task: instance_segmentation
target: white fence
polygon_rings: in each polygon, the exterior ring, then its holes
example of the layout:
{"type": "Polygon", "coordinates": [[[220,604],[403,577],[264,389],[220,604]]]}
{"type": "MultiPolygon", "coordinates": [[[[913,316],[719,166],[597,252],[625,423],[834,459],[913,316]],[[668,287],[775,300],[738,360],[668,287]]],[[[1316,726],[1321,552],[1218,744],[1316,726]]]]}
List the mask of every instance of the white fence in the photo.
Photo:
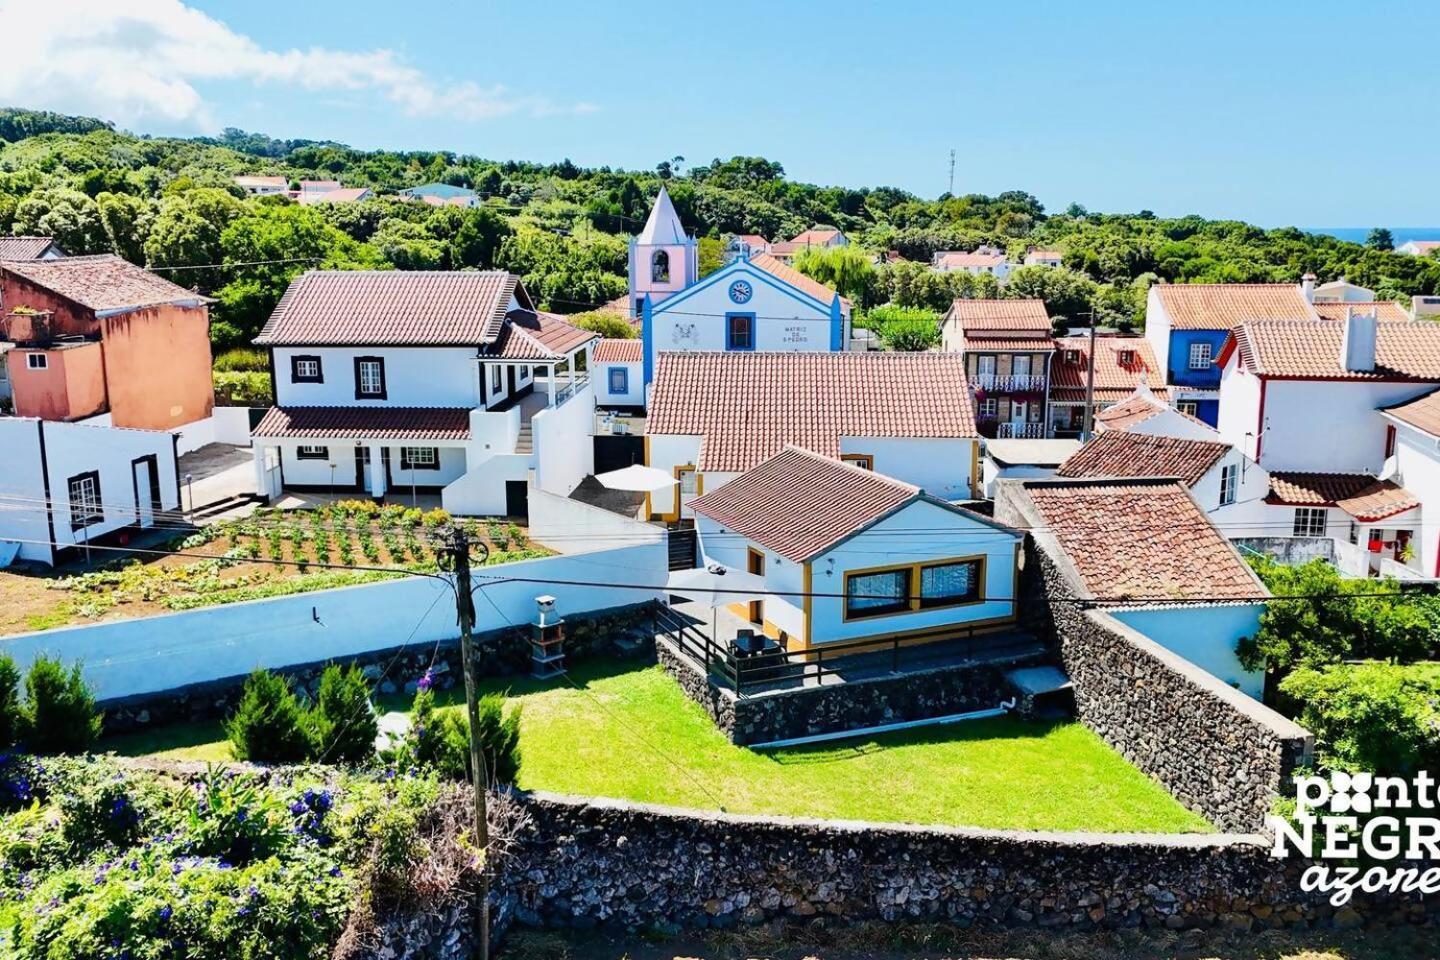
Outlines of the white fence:
{"type": "MultiPolygon", "coordinates": [[[[5,638],[0,645],[24,670],[39,653],[83,663],[85,676],[100,698],[110,700],[243,675],[257,668],[276,668],[349,657],[408,644],[432,644],[458,637],[453,590],[447,580],[412,576],[405,579],[207,608],[174,614],[52,630],[5,638]]],[[[475,569],[477,632],[531,622],[537,595],[553,594],[562,615],[573,615],[659,599],[668,572],[665,543],[658,541],[587,553],[482,567],[475,569]]]]}

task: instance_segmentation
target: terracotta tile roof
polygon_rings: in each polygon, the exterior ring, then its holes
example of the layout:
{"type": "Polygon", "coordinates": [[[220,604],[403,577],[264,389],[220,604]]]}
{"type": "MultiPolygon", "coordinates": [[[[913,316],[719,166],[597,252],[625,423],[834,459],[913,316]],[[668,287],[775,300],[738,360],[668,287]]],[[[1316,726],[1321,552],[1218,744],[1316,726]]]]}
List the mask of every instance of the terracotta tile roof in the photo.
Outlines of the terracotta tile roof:
{"type": "Polygon", "coordinates": [[[8,237],[0,236],[0,261],[9,260],[25,261],[38,259],[55,246],[52,238],[48,237],[22,236],[8,237]]]}
{"type": "Polygon", "coordinates": [[[1009,337],[984,334],[978,336],[966,336],[963,341],[963,348],[968,351],[1021,352],[1052,352],[1056,347],[1055,340],[1049,336],[1019,336],[1009,337]]]}
{"type": "Polygon", "coordinates": [[[993,254],[953,251],[940,254],[934,265],[940,268],[966,268],[970,267],[987,268],[996,266],[1006,261],[1006,255],[998,253],[993,254]]]}
{"type": "Polygon", "coordinates": [[[1363,474],[1347,474],[1284,472],[1271,472],[1270,477],[1271,484],[1267,502],[1298,506],[1336,506],[1360,522],[1373,522],[1420,506],[1420,501],[1408,491],[1390,481],[1363,474]]]}
{"type": "Polygon", "coordinates": [[[1422,255],[1427,255],[1432,252],[1440,250],[1440,240],[1414,240],[1401,245],[1414,248],[1422,255]]]}
{"type": "Polygon", "coordinates": [[[752,234],[748,235],[740,235],[735,238],[750,247],[759,249],[768,245],[768,241],[763,236],[752,234]]]}
{"type": "Polygon", "coordinates": [[[1095,414],[1096,422],[1113,431],[1122,431],[1152,418],[1167,409],[1165,405],[1137,393],[1126,399],[1095,414]]]}
{"type": "Polygon", "coordinates": [[[918,487],[794,446],[788,446],[718,489],[691,502],[694,511],[796,563],[805,562],[920,496],[918,487]]]}
{"type": "Polygon", "coordinates": [[[1057,472],[1058,477],[1095,478],[1176,477],[1192,488],[1232,448],[1223,442],[1187,439],[1110,430],[1095,437],[1062,464],[1057,472]]]}
{"type": "Polygon", "coordinates": [[[0,263],[0,271],[15,275],[97,313],[118,312],[162,304],[179,303],[199,304],[209,302],[206,298],[112,254],[69,257],[46,260],[14,261],[0,263]]]}
{"type": "Polygon", "coordinates": [[[288,187],[289,182],[288,178],[281,176],[243,175],[237,175],[232,178],[236,184],[244,186],[271,186],[288,187]]]}
{"type": "Polygon", "coordinates": [[[481,351],[481,356],[517,360],[561,360],[570,352],[599,337],[596,333],[578,328],[554,314],[523,310],[514,310],[509,313],[497,339],[481,351]]]}
{"type": "Polygon", "coordinates": [[[644,343],[639,339],[622,339],[604,338],[592,348],[592,359],[598,363],[637,363],[643,361],[644,343]]]}
{"type": "MultiPolygon", "coordinates": [[[[1122,401],[1134,392],[1144,378],[1157,398],[1168,399],[1163,370],[1158,365],[1148,341],[1142,337],[1099,336],[1095,339],[1097,353],[1094,378],[1095,400],[1106,403],[1122,401]],[[1128,351],[1131,355],[1126,362],[1125,355],[1128,351]]],[[[1066,402],[1084,402],[1086,393],[1089,350],[1089,336],[1081,337],[1057,338],[1056,343],[1057,352],[1051,363],[1051,399],[1066,402]]]]}
{"type": "Polygon", "coordinates": [[[1171,329],[1228,330],[1242,323],[1265,320],[1297,320],[1314,319],[1315,313],[1298,286],[1291,284],[1160,284],[1153,287],[1171,322],[1171,329]]]}
{"type": "Polygon", "coordinates": [[[1352,371],[1342,368],[1340,356],[1344,324],[1330,321],[1275,321],[1242,325],[1232,330],[1214,363],[1223,366],[1233,353],[1238,353],[1240,363],[1256,374],[1277,378],[1424,381],[1440,381],[1440,323],[1429,321],[1385,322],[1377,325],[1375,369],[1371,371],[1352,371]]]}
{"type": "Polygon", "coordinates": [[[328,180],[299,180],[301,191],[318,189],[325,190],[334,190],[342,188],[339,180],[330,179],[328,180]]]}
{"type": "Polygon", "coordinates": [[[663,352],[659,355],[646,433],[703,436],[699,466],[702,471],[745,471],[791,442],[826,456],[840,455],[840,437],[971,438],[978,436],[962,355],[937,353],[663,352]]]}
{"type": "Polygon", "coordinates": [[[791,241],[778,241],[770,244],[768,253],[775,256],[789,256],[794,254],[801,246],[791,241]]]}
{"type": "Polygon", "coordinates": [[[1440,437],[1440,391],[1433,391],[1416,399],[1382,409],[1384,414],[1436,437],[1440,437]]]}
{"type": "Polygon", "coordinates": [[[312,439],[434,440],[470,440],[470,412],[467,408],[351,406],[318,406],[314,407],[272,407],[252,431],[252,436],[261,437],[312,439]]]}
{"type": "Polygon", "coordinates": [[[962,331],[969,335],[974,331],[1036,331],[1048,335],[1053,327],[1042,299],[956,299],[946,313],[945,323],[958,323],[962,331]]]}
{"type": "Polygon", "coordinates": [[[354,203],[370,197],[370,189],[363,188],[341,188],[304,194],[299,197],[299,201],[304,205],[312,205],[322,203],[354,203]]]}
{"type": "Polygon", "coordinates": [[[310,271],[293,280],[254,343],[261,345],[481,345],[495,341],[514,297],[524,308],[532,305],[518,278],[502,271],[310,271]]]}
{"type": "Polygon", "coordinates": [[[1267,595],[1265,589],[1231,545],[1212,524],[1183,486],[1171,480],[1136,479],[1119,481],[1075,480],[1026,481],[1023,486],[1041,521],[1074,566],[1089,594],[1101,600],[1168,601],[1191,599],[1231,601],[1267,595]]]}
{"type": "Polygon", "coordinates": [[[795,237],[790,241],[798,246],[813,245],[826,245],[842,234],[840,230],[832,228],[813,228],[803,232],[795,237]]]}
{"type": "MultiPolygon", "coordinates": [[[[832,304],[837,292],[826,285],[807,276],[788,264],[767,253],[758,253],[748,259],[750,264],[786,283],[799,289],[827,305],[832,304]]],[[[848,308],[850,302],[847,298],[841,297],[842,303],[848,308]]]]}
{"type": "Polygon", "coordinates": [[[1349,311],[1353,308],[1358,313],[1367,313],[1374,309],[1380,322],[1409,322],[1411,318],[1408,312],[1395,301],[1356,302],[1318,302],[1313,305],[1320,318],[1327,320],[1345,320],[1349,311]]]}

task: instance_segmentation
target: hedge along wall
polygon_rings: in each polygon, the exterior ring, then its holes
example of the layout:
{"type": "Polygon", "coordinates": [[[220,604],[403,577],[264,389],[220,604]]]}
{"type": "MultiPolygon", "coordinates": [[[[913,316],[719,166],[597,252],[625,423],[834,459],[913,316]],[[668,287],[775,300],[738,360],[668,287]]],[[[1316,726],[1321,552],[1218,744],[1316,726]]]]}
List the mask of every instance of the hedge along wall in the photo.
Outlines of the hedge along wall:
{"type": "Polygon", "coordinates": [[[1078,718],[1132,763],[1166,787],[1176,798],[1223,830],[1258,831],[1297,766],[1310,756],[1314,741],[1306,730],[1102,611],[1071,602],[1076,595],[1062,558],[1037,547],[1033,536],[1027,540],[1021,590],[1023,619],[1037,634],[1053,636],[1074,690],[1078,718]]]}
{"type": "Polygon", "coordinates": [[[1241,834],[1187,835],[1048,833],[818,821],[702,813],[613,801],[532,794],[519,796],[529,822],[499,877],[500,915],[532,927],[724,927],[787,918],[831,917],[846,922],[912,920],[998,927],[1057,926],[1082,929],[1144,926],[1176,929],[1220,925],[1238,929],[1356,923],[1408,923],[1435,920],[1440,904],[1384,893],[1337,911],[1320,895],[1300,892],[1301,861],[1272,859],[1261,837],[1241,834]]]}
{"type": "MultiPolygon", "coordinates": [[[[23,670],[41,652],[84,663],[84,673],[101,700],[122,700],[242,676],[257,668],[277,669],[332,660],[347,660],[409,644],[436,644],[458,636],[453,588],[439,579],[419,576],[206,608],[154,617],[116,621],[12,636],[0,641],[0,649],[12,655],[23,670]]],[[[658,541],[606,550],[475,568],[477,632],[528,624],[535,614],[537,595],[552,594],[562,615],[571,616],[660,599],[654,588],[626,589],[615,584],[664,584],[668,564],[665,543],[658,541]],[[579,581],[597,586],[565,585],[562,581],[579,581]]]]}

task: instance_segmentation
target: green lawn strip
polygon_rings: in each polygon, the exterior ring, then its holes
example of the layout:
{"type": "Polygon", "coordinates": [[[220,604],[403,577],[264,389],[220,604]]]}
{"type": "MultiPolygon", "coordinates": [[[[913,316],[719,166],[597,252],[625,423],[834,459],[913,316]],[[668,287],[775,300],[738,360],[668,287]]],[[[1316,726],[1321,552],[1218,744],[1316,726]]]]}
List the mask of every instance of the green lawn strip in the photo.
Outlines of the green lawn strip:
{"type": "MultiPolygon", "coordinates": [[[[1212,828],[1078,723],[1029,722],[1007,717],[911,730],[813,747],[761,752],[732,746],[704,714],[660,668],[636,669],[601,660],[588,660],[571,669],[569,681],[540,683],[520,677],[487,680],[481,691],[508,690],[523,706],[520,787],[734,812],[1018,829],[1159,832],[1204,832],[1212,828]]],[[[196,759],[223,759],[229,752],[218,722],[113,738],[103,746],[126,754],[149,753],[196,759]]],[[[382,697],[382,709],[407,709],[407,696],[382,697]]],[[[458,687],[443,693],[441,703],[460,704],[464,692],[458,687]]]]}

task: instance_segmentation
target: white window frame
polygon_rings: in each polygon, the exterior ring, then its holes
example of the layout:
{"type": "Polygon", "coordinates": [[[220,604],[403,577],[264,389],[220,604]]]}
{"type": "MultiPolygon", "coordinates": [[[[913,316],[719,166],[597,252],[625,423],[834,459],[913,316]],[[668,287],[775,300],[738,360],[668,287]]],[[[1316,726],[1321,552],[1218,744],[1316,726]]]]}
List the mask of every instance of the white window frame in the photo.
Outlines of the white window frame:
{"type": "Polygon", "coordinates": [[[384,364],[383,360],[373,359],[362,359],[357,362],[357,391],[362,398],[382,398],[385,392],[384,364]]]}
{"type": "Polygon", "coordinates": [[[500,364],[491,364],[490,387],[491,393],[497,395],[503,392],[504,388],[504,383],[502,369],[500,364]]]}
{"type": "Polygon", "coordinates": [[[416,470],[430,470],[439,469],[440,463],[440,453],[437,447],[404,447],[401,451],[401,459],[405,469],[416,470]]]}
{"type": "Polygon", "coordinates": [[[1328,509],[1321,507],[1296,507],[1292,529],[1292,535],[1296,537],[1324,537],[1328,528],[1328,509]]]}
{"type": "Polygon", "coordinates": [[[1213,354],[1213,348],[1211,343],[1204,341],[1196,341],[1189,345],[1188,367],[1191,371],[1208,369],[1212,366],[1213,354]]]}
{"type": "Polygon", "coordinates": [[[997,357],[994,355],[977,355],[977,375],[984,376],[988,375],[991,376],[995,375],[997,370],[997,357]]]}
{"type": "Polygon", "coordinates": [[[98,471],[89,471],[69,478],[67,482],[67,491],[72,530],[78,530],[104,521],[104,515],[98,471]]]}
{"type": "Polygon", "coordinates": [[[41,353],[30,353],[26,355],[26,366],[27,370],[48,370],[48,355],[41,353]]]}
{"type": "Polygon", "coordinates": [[[1221,507],[1234,504],[1237,498],[1239,474],[1239,464],[1230,464],[1222,466],[1220,478],[1220,491],[1219,504],[1221,507]]]}
{"type": "Polygon", "coordinates": [[[994,397],[988,397],[980,402],[980,408],[979,412],[982,417],[998,419],[998,399],[994,397]]]}
{"type": "Polygon", "coordinates": [[[296,357],[294,364],[294,376],[298,382],[307,382],[319,380],[321,368],[319,359],[314,357],[296,357]]]}
{"type": "Polygon", "coordinates": [[[296,460],[329,460],[329,455],[328,446],[324,445],[318,445],[302,444],[296,446],[296,460]]]}
{"type": "Polygon", "coordinates": [[[1198,402],[1194,401],[1177,401],[1176,408],[1181,413],[1193,417],[1198,417],[1198,402]]]}

